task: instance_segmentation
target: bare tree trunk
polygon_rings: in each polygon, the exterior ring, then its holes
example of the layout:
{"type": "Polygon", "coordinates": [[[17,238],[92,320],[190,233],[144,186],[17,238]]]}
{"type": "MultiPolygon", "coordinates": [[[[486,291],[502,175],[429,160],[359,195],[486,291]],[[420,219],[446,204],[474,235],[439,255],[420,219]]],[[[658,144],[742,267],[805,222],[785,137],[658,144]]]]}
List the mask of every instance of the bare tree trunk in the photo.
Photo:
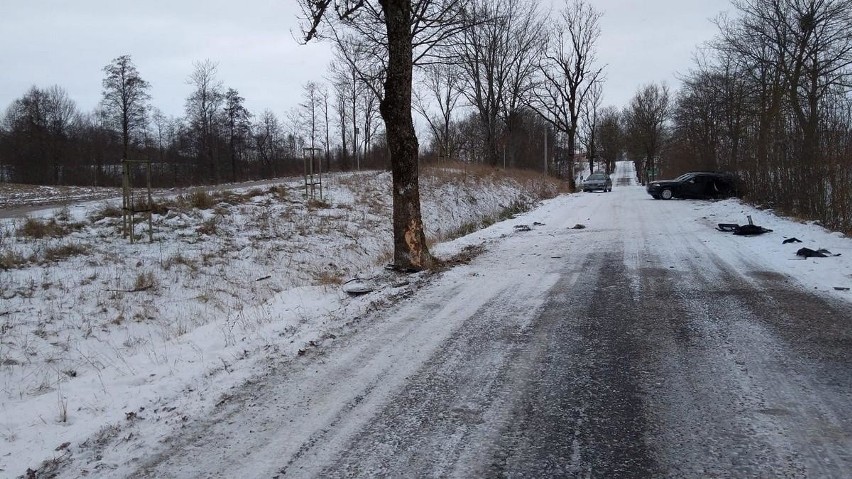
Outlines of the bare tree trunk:
{"type": "Polygon", "coordinates": [[[568,183],[570,191],[576,191],[576,181],[574,172],[575,168],[575,160],[576,136],[574,128],[569,128],[567,132],[567,153],[568,183]]]}
{"type": "Polygon", "coordinates": [[[389,56],[385,86],[385,94],[380,104],[380,111],[385,123],[391,159],[393,183],[393,210],[394,264],[396,268],[404,270],[422,270],[432,266],[433,259],[427,247],[421,216],[418,173],[418,142],[415,132],[411,113],[412,97],[412,41],[410,31],[412,9],[411,0],[379,0],[384,12],[387,31],[389,56]]]}

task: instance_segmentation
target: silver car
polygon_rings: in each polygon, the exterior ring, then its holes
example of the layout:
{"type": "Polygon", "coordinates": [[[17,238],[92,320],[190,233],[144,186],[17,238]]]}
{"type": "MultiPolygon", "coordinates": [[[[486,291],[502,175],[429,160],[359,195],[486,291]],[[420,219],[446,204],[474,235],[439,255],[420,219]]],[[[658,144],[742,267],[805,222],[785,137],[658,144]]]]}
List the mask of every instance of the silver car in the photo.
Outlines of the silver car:
{"type": "Polygon", "coordinates": [[[598,172],[590,175],[583,183],[582,187],[584,192],[590,192],[596,190],[601,190],[604,192],[612,191],[612,181],[608,174],[602,172],[598,172]]]}

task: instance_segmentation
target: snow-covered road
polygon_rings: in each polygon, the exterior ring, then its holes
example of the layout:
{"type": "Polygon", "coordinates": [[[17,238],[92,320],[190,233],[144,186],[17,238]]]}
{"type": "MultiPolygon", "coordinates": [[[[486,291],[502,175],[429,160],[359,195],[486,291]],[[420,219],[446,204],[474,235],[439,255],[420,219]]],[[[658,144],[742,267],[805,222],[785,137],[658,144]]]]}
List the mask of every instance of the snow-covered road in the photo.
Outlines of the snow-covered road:
{"type": "MultiPolygon", "coordinates": [[[[352,321],[341,336],[255,378],[227,394],[206,417],[188,417],[173,435],[151,443],[142,423],[104,442],[82,447],[66,476],[131,477],[324,477],[375,476],[530,477],[565,476],[626,477],[669,476],[850,477],[852,469],[852,308],[841,292],[826,291],[825,281],[842,281],[850,272],[815,260],[801,261],[780,246],[785,222],[773,223],[775,237],[741,238],[714,231],[715,223],[745,220],[728,216],[739,208],[735,202],[652,201],[641,188],[617,182],[613,192],[560,197],[523,216],[461,239],[452,246],[483,245],[485,251],[470,262],[440,274],[413,296],[371,316],[352,321]]],[[[617,176],[630,178],[629,163],[621,163],[617,176]]],[[[834,250],[849,248],[849,240],[837,238],[834,250]]],[[[770,220],[748,210],[759,223],[770,220]]]]}

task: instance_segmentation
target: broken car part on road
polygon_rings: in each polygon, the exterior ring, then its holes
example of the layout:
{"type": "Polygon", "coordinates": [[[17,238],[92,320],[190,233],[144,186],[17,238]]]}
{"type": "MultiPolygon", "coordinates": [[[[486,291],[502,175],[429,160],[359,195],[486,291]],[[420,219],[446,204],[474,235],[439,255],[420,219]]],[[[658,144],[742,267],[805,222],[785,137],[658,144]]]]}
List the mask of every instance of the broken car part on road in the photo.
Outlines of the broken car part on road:
{"type": "Polygon", "coordinates": [[[733,223],[718,223],[717,230],[725,232],[733,232],[734,235],[745,236],[750,236],[763,234],[768,232],[772,232],[772,230],[753,224],[751,216],[747,216],[748,224],[744,225],[740,225],[733,223]]]}

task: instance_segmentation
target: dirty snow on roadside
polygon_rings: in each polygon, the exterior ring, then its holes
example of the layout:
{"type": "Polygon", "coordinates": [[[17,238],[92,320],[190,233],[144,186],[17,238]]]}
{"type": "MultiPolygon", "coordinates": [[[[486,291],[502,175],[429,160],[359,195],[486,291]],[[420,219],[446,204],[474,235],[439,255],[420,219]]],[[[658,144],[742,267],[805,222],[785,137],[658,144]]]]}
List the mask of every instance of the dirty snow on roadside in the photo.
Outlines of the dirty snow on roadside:
{"type": "Polygon", "coordinates": [[[716,243],[715,249],[732,262],[747,261],[762,265],[767,269],[786,275],[791,283],[797,282],[811,290],[846,299],[852,299],[852,240],[842,233],[829,231],[813,222],[796,221],[776,216],[772,210],[761,210],[743,204],[734,198],[720,201],[701,201],[677,202],[681,204],[688,204],[695,224],[707,227],[705,242],[716,243]],[[755,236],[739,236],[715,230],[720,223],[747,225],[749,215],[754,224],[773,231],[755,236]],[[815,250],[826,249],[832,256],[807,258],[796,254],[801,247],[815,250]]]}
{"type": "MultiPolygon", "coordinates": [[[[367,173],[337,177],[330,183],[327,204],[304,204],[297,182],[221,195],[207,210],[176,206],[156,218],[157,242],[130,245],[116,235],[117,219],[105,217],[56,239],[30,240],[14,236],[24,220],[7,223],[0,249],[35,258],[30,265],[1,272],[0,341],[2,400],[0,475],[18,476],[47,458],[61,463],[81,450],[97,455],[100,444],[110,444],[110,458],[117,467],[145,454],[137,448],[166,437],[232,394],[232,388],[264,376],[263,371],[311,349],[335,342],[348,330],[344,326],[399,298],[418,295],[418,284],[431,280],[429,275],[394,276],[381,271],[390,249],[388,174],[367,173]],[[379,290],[353,299],[340,292],[340,282],[358,275],[373,283],[379,290]],[[47,250],[65,243],[87,245],[85,252],[52,262],[44,260],[47,250]],[[146,430],[143,440],[130,436],[146,430]],[[126,428],[144,422],[145,428],[126,428]]],[[[626,201],[647,201],[641,207],[663,209],[690,234],[698,234],[724,261],[760,263],[807,289],[852,302],[851,292],[834,289],[852,285],[852,240],[810,224],[786,220],[735,201],[653,201],[634,183],[623,197],[626,201]],[[749,214],[755,223],[774,231],[758,237],[740,237],[715,230],[716,223],[745,223],[749,214]],[[838,257],[803,259],[794,254],[800,246],[828,249],[838,257]],[[781,244],[788,236],[804,241],[800,244],[781,244]]],[[[552,191],[545,183],[476,178],[462,173],[431,171],[423,175],[424,217],[432,237],[444,238],[489,224],[507,210],[517,210],[552,191]]],[[[615,193],[581,193],[548,199],[535,209],[454,240],[436,244],[432,251],[446,259],[470,247],[492,246],[515,234],[516,226],[546,223],[553,227],[582,223],[591,228],[637,229],[638,216],[620,225],[590,214],[599,195],[615,193]]],[[[104,210],[99,203],[58,212],[71,223],[104,210]]],[[[488,270],[472,272],[490,278],[504,277],[507,265],[491,262],[488,270]]],[[[416,368],[416,357],[406,361],[388,359],[387,368],[398,362],[416,368]]],[[[631,177],[631,163],[619,163],[619,174],[631,177]]],[[[674,260],[690,251],[662,251],[674,260]]],[[[529,236],[529,250],[536,251],[535,236],[529,236]]],[[[475,302],[458,305],[459,310],[475,308],[475,302]]],[[[580,242],[573,246],[580,255],[586,249],[580,242]]],[[[442,298],[425,298],[438,304],[442,298]]]]}
{"type": "MultiPolygon", "coordinates": [[[[178,421],[212,405],[225,391],[253,374],[252,364],[260,358],[289,357],[331,338],[340,318],[354,318],[405,292],[405,285],[382,285],[383,265],[391,259],[389,172],[365,172],[329,176],[322,201],[304,201],[302,178],[260,186],[207,194],[197,192],[166,200],[154,218],[154,243],[147,242],[147,224],[137,224],[135,245],[120,236],[120,200],[79,203],[0,222],[0,422],[0,476],[17,476],[47,460],[59,459],[88,438],[117,431],[123,422],[139,419],[156,410],[178,421]],[[341,292],[340,283],[354,277],[372,279],[381,290],[367,298],[351,298],[341,292]]],[[[429,238],[439,240],[481,227],[557,193],[558,183],[529,176],[508,177],[497,173],[479,177],[454,169],[426,169],[421,176],[424,221],[429,238]]]]}

